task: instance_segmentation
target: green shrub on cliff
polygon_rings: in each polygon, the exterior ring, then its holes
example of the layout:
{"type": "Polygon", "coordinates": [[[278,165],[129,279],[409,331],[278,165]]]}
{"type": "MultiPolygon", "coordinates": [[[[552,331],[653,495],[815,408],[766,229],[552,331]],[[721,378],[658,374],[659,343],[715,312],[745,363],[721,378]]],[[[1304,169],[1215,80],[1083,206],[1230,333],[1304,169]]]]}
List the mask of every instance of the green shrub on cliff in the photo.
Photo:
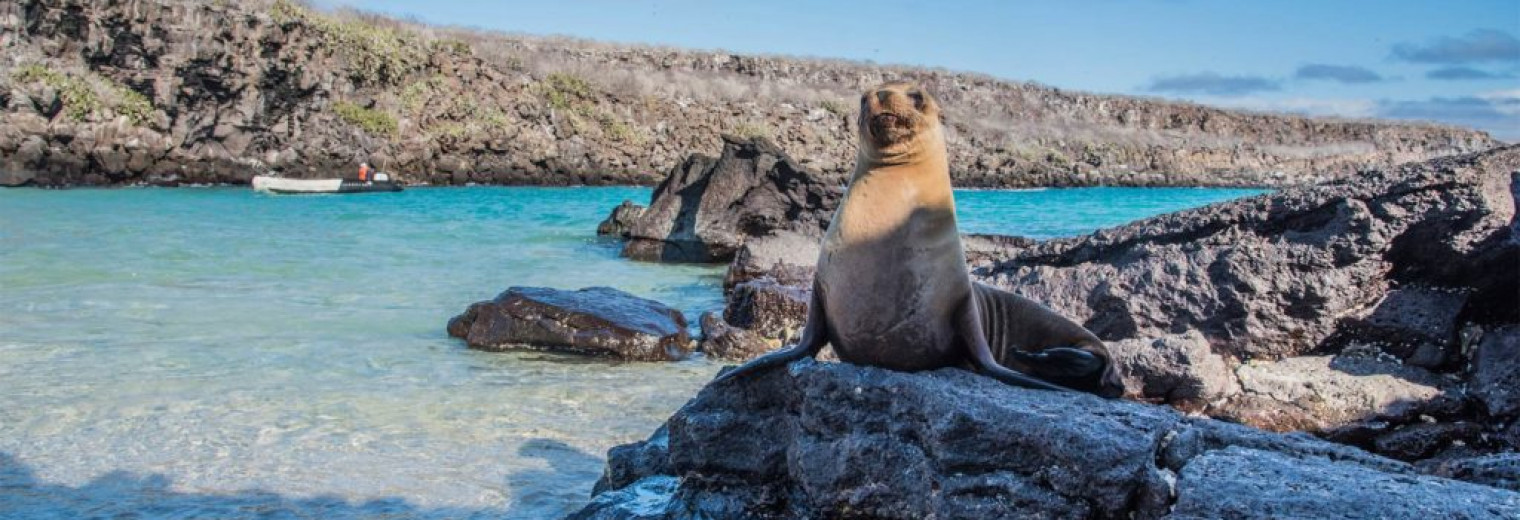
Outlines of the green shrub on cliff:
{"type": "Polygon", "coordinates": [[[415,81],[405,86],[399,94],[399,99],[403,108],[408,112],[414,113],[426,106],[429,100],[446,87],[446,78],[441,75],[434,75],[427,78],[415,81]]]}
{"type": "Polygon", "coordinates": [[[633,127],[611,115],[604,112],[599,114],[598,120],[601,124],[604,134],[608,137],[616,141],[634,144],[638,144],[643,142],[643,136],[633,127]]]}
{"type": "Polygon", "coordinates": [[[579,111],[580,105],[591,97],[592,91],[591,85],[584,79],[568,73],[551,73],[540,83],[538,89],[553,109],[579,111]]]}
{"type": "Polygon", "coordinates": [[[141,94],[102,76],[93,74],[79,75],[61,72],[40,64],[30,64],[19,67],[12,72],[12,80],[19,83],[40,83],[57,91],[63,103],[65,113],[73,120],[79,122],[107,117],[111,114],[125,116],[132,125],[146,124],[154,110],[151,102],[141,94]]]}
{"type": "Polygon", "coordinates": [[[394,136],[398,130],[398,124],[396,118],[388,113],[382,111],[364,107],[354,103],[343,101],[333,103],[333,111],[347,123],[354,125],[373,135],[386,136],[394,136]]]}
{"type": "Polygon", "coordinates": [[[360,81],[374,81],[381,84],[395,84],[427,63],[427,52],[438,48],[411,31],[380,25],[378,20],[354,19],[317,13],[291,0],[276,0],[270,10],[271,17],[279,24],[304,24],[320,35],[324,42],[348,59],[350,76],[360,81]]]}
{"type": "Polygon", "coordinates": [[[818,103],[819,106],[829,112],[835,115],[848,115],[849,109],[845,103],[838,100],[830,99],[824,99],[818,103]]]}
{"type": "Polygon", "coordinates": [[[118,98],[118,104],[115,108],[118,113],[125,116],[135,125],[140,126],[147,123],[153,111],[153,106],[147,97],[138,92],[122,86],[114,84],[110,86],[118,98]]]}
{"type": "Polygon", "coordinates": [[[732,133],[738,137],[750,139],[761,137],[770,137],[770,131],[766,126],[745,122],[747,123],[740,123],[733,128],[732,133]]]}
{"type": "Polygon", "coordinates": [[[63,103],[65,113],[75,121],[85,121],[102,110],[101,101],[89,84],[83,79],[65,74],[39,64],[33,64],[20,67],[13,72],[12,79],[19,83],[40,83],[57,91],[63,103]]]}
{"type": "Polygon", "coordinates": [[[461,56],[469,56],[473,54],[473,49],[469,43],[455,39],[442,39],[429,42],[429,47],[432,51],[453,54],[461,56]]]}

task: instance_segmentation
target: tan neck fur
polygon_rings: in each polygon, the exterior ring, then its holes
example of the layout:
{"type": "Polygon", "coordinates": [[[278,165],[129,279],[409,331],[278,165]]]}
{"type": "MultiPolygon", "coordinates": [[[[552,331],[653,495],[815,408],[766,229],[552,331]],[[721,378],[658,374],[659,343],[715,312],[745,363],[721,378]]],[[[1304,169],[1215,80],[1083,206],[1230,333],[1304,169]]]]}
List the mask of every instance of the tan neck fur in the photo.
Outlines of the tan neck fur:
{"type": "Polygon", "coordinates": [[[906,227],[915,214],[938,216],[935,221],[951,227],[950,233],[956,233],[954,215],[955,208],[943,138],[937,126],[918,136],[916,146],[902,153],[881,157],[863,143],[844,203],[830,231],[848,244],[877,240],[906,227]]]}

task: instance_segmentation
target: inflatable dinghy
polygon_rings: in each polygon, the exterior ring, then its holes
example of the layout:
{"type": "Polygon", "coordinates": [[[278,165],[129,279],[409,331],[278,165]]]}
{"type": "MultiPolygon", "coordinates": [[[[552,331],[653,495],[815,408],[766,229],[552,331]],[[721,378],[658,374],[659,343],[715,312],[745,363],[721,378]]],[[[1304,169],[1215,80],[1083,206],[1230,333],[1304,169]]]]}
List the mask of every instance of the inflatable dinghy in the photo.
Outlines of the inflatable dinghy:
{"type": "Polygon", "coordinates": [[[294,179],[266,176],[255,176],[252,180],[252,186],[254,190],[280,194],[311,194],[334,193],[338,194],[380,192],[398,192],[403,190],[401,184],[392,181],[386,173],[376,173],[373,181],[360,181],[356,179],[294,179]]]}

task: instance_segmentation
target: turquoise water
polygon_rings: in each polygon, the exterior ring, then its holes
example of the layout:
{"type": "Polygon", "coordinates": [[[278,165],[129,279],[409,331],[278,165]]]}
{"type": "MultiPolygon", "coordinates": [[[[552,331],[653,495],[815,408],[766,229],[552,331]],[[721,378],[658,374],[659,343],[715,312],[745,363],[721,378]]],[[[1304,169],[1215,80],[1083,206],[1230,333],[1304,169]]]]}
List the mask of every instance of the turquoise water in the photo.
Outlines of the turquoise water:
{"type": "MultiPolygon", "coordinates": [[[[624,198],[645,202],[650,190],[639,188],[442,188],[357,196],[270,196],[234,189],[0,190],[0,517],[299,518],[552,518],[582,505],[610,447],[644,437],[717,371],[719,364],[698,357],[678,363],[619,363],[541,354],[471,352],[442,331],[447,318],[511,285],[612,286],[682,308],[690,317],[721,306],[720,267],[660,265],[619,260],[617,242],[594,237],[595,223],[624,198]]],[[[964,231],[1049,237],[1078,234],[1154,214],[1255,193],[1249,190],[1177,189],[1084,189],[1010,192],[968,190],[957,195],[964,231]]]]}

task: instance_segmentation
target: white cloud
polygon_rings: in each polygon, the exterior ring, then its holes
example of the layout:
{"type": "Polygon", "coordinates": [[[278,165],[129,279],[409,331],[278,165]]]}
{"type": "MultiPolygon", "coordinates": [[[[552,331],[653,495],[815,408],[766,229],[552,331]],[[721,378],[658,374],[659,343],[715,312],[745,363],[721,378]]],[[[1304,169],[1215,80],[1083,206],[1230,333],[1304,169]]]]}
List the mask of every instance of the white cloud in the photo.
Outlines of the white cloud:
{"type": "Polygon", "coordinates": [[[1510,116],[1520,117],[1520,89],[1511,89],[1485,92],[1475,95],[1480,99],[1490,102],[1495,110],[1500,113],[1510,116]]]}

